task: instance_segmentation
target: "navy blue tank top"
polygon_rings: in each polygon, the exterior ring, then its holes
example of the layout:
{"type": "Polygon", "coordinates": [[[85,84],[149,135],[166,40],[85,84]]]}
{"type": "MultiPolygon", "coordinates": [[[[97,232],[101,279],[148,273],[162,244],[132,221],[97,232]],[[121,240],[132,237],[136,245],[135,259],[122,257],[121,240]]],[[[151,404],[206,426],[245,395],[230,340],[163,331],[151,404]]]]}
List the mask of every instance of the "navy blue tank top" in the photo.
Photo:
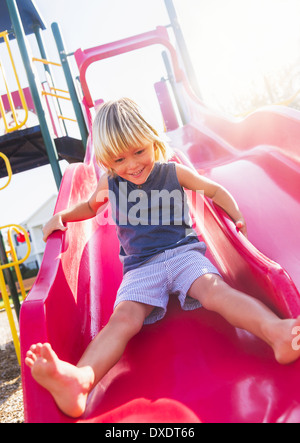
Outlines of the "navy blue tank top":
{"type": "Polygon", "coordinates": [[[155,163],[154,167],[146,182],[139,186],[118,176],[108,176],[109,192],[109,197],[112,209],[112,215],[116,225],[117,233],[120,243],[120,258],[123,264],[124,273],[136,268],[163,251],[199,241],[196,233],[193,229],[187,202],[187,197],[177,178],[176,163],[155,163]]]}

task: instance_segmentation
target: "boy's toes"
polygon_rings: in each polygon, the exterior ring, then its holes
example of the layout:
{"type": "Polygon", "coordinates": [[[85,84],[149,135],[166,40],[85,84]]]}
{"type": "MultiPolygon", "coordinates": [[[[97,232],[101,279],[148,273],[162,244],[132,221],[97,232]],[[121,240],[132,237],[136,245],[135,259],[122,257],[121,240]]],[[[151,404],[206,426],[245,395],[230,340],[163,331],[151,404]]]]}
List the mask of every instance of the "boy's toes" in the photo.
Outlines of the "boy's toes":
{"type": "Polygon", "coordinates": [[[38,357],[40,357],[41,351],[43,345],[40,343],[36,344],[35,344],[30,347],[30,351],[38,357]]]}
{"type": "Polygon", "coordinates": [[[53,350],[50,344],[48,343],[47,343],[43,345],[41,349],[41,357],[48,361],[49,362],[56,359],[56,355],[53,350]]]}
{"type": "Polygon", "coordinates": [[[30,355],[29,351],[27,354],[27,357],[25,359],[25,364],[30,368],[32,368],[34,366],[36,359],[35,360],[34,356],[30,355]]]}
{"type": "Polygon", "coordinates": [[[45,344],[37,343],[39,344],[32,345],[26,355],[25,361],[26,365],[30,367],[31,368],[39,361],[41,361],[51,363],[55,360],[56,356],[50,344],[45,344]]]}

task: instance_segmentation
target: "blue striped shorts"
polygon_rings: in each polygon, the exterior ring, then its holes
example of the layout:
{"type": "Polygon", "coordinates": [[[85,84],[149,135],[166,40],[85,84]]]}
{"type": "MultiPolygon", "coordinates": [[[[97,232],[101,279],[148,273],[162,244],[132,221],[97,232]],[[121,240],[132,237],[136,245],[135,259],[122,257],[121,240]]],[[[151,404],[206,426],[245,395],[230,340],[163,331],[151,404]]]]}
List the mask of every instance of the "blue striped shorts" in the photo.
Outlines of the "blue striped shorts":
{"type": "Polygon", "coordinates": [[[114,307],[115,309],[121,302],[128,301],[133,301],[149,305],[155,307],[151,314],[146,318],[144,324],[152,324],[162,319],[166,313],[170,295],[177,295],[183,310],[192,310],[200,308],[201,304],[196,300],[187,295],[190,288],[195,281],[200,277],[206,274],[215,274],[220,275],[218,271],[209,260],[205,257],[206,247],[205,243],[199,242],[169,250],[155,256],[141,266],[126,273],[119,289],[114,307]]]}

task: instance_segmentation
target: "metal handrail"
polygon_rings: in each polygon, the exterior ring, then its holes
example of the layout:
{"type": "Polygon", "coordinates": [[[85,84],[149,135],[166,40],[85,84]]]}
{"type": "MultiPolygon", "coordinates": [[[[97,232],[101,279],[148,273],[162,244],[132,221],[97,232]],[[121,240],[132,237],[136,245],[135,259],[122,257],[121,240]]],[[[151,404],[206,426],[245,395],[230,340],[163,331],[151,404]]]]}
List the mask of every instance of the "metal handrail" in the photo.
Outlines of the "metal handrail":
{"type": "Polygon", "coordinates": [[[2,115],[5,127],[6,132],[10,133],[20,129],[25,125],[28,119],[28,108],[23,90],[20,83],[12,53],[10,47],[8,35],[8,31],[0,32],[0,38],[3,38],[7,48],[8,53],[14,73],[22,106],[25,112],[25,116],[22,122],[19,122],[13,100],[9,89],[8,84],[4,70],[3,66],[0,61],[0,68],[5,86],[10,107],[15,125],[13,127],[9,127],[6,117],[3,102],[0,95],[0,111],[2,115]]]}
{"type": "MultiPolygon", "coordinates": [[[[61,99],[69,101],[73,101],[70,97],[66,97],[58,94],[56,93],[59,92],[64,93],[70,96],[70,92],[63,89],[60,89],[53,86],[54,87],[50,87],[50,90],[54,92],[52,92],[42,91],[42,96],[49,96],[57,99],[61,99]]],[[[51,65],[59,67],[62,67],[62,64],[46,60],[47,59],[41,59],[34,57],[33,57],[32,61],[43,63],[41,64],[47,65],[51,65]]],[[[61,116],[63,115],[59,115],[57,116],[59,120],[65,120],[77,123],[77,120],[67,117],[61,116]]]]}
{"type": "Polygon", "coordinates": [[[8,158],[7,157],[7,156],[0,152],[0,157],[4,160],[6,167],[8,175],[8,180],[5,186],[1,187],[0,190],[0,191],[4,189],[10,184],[12,177],[12,171],[10,163],[8,158]]]}
{"type": "MultiPolygon", "coordinates": [[[[20,342],[19,339],[17,329],[11,307],[6,285],[4,274],[3,270],[14,267],[15,269],[23,299],[25,299],[26,295],[22,277],[19,265],[25,262],[28,258],[31,252],[31,248],[29,236],[26,230],[22,226],[10,224],[2,227],[0,227],[0,231],[4,229],[8,229],[8,242],[11,250],[7,252],[11,254],[13,262],[6,264],[0,264],[0,290],[9,322],[16,353],[19,364],[21,364],[20,342]],[[20,260],[18,260],[16,251],[12,239],[12,231],[14,231],[18,234],[23,233],[27,246],[27,252],[24,258],[20,260]]],[[[8,158],[4,154],[0,152],[0,156],[5,162],[8,174],[8,181],[4,187],[0,188],[1,191],[8,186],[12,177],[12,169],[8,158]]]]}
{"type": "MultiPolygon", "coordinates": [[[[10,249],[10,250],[6,252],[11,255],[12,259],[15,264],[14,266],[19,285],[19,286],[23,300],[25,300],[26,296],[26,293],[18,261],[16,250],[14,244],[13,245],[12,232],[14,231],[18,234],[20,233],[18,229],[16,229],[16,226],[11,226],[13,227],[10,227],[7,234],[8,236],[8,242],[10,249]]],[[[31,248],[30,241],[27,244],[28,250],[27,254],[31,252],[31,248]]],[[[25,239],[26,241],[26,236],[25,239]]]]}
{"type": "Polygon", "coordinates": [[[23,259],[19,260],[15,257],[13,263],[5,264],[0,266],[0,289],[8,318],[13,340],[16,353],[19,364],[21,363],[20,341],[19,340],[17,329],[15,322],[10,304],[8,292],[7,292],[5,280],[3,270],[11,267],[15,267],[25,262],[29,256],[31,251],[30,241],[29,236],[26,230],[22,227],[18,225],[14,225],[10,224],[2,227],[0,227],[0,230],[7,229],[14,229],[18,233],[23,233],[28,247],[27,253],[23,259]]]}
{"type": "Polygon", "coordinates": [[[16,260],[10,263],[2,265],[0,265],[0,271],[23,263],[27,260],[30,254],[31,250],[30,241],[28,233],[22,226],[13,224],[9,224],[0,228],[0,230],[2,230],[12,228],[18,233],[22,233],[24,234],[28,250],[24,258],[20,260],[16,260]]]}

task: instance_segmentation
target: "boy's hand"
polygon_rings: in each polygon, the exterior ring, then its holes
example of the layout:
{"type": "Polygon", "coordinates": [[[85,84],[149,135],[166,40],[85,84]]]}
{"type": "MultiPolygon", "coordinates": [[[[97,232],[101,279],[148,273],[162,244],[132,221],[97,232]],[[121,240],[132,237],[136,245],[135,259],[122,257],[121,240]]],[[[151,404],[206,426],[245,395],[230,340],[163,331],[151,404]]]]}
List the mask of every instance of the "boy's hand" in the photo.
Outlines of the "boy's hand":
{"type": "Polygon", "coordinates": [[[44,234],[43,238],[44,242],[47,242],[48,237],[55,231],[60,230],[64,232],[67,231],[68,228],[63,224],[61,215],[57,214],[51,218],[46,224],[43,229],[43,234],[44,234]]]}
{"type": "Polygon", "coordinates": [[[242,218],[240,219],[235,223],[236,225],[236,226],[241,233],[248,239],[248,236],[246,223],[244,219],[242,218]]]}

